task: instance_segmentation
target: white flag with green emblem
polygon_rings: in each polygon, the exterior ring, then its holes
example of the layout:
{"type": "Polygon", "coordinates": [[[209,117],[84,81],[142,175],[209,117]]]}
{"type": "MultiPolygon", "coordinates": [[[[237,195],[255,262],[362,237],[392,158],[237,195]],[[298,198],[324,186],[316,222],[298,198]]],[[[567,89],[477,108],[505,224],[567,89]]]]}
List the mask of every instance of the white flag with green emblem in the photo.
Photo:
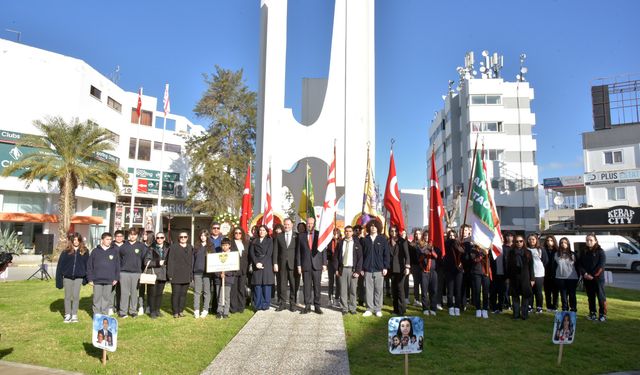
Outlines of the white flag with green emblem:
{"type": "Polygon", "coordinates": [[[492,205],[488,189],[489,185],[483,168],[483,164],[481,159],[480,152],[477,152],[475,165],[474,176],[472,182],[470,197],[472,204],[472,209],[470,213],[468,221],[472,228],[472,241],[478,245],[485,249],[491,249],[495,231],[496,222],[492,210],[492,205]]]}

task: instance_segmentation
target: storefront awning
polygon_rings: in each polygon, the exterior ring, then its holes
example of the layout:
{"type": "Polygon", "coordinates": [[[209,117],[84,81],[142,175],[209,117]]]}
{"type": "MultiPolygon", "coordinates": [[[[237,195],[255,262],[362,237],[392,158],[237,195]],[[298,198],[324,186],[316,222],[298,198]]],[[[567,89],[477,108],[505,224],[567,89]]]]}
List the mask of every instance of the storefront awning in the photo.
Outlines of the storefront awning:
{"type": "MultiPolygon", "coordinates": [[[[0,213],[0,221],[9,222],[24,222],[47,223],[55,223],[59,222],[57,215],[49,214],[20,213],[0,213]]],[[[71,218],[71,224],[103,224],[105,220],[101,217],[76,215],[71,218]]]]}

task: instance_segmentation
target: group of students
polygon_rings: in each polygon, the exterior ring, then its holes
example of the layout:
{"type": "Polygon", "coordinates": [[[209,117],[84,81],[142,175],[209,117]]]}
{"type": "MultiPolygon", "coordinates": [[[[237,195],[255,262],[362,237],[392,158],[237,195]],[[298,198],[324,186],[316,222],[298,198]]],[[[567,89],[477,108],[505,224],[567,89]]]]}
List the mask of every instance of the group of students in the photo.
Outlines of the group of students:
{"type": "Polygon", "coordinates": [[[130,228],[126,242],[123,232],[103,233],[99,244],[90,254],[78,232],[69,236],[68,246],[59,259],[56,278],[57,287],[65,290],[65,322],[76,322],[80,287],[87,282],[93,286],[93,314],[111,314],[115,306],[121,318],[143,314],[146,294],[147,312],[153,319],[161,315],[160,308],[166,282],[171,284],[173,318],[184,317],[187,290],[193,282],[195,318],[205,318],[212,310],[220,319],[244,310],[247,303],[247,285],[251,286],[253,307],[256,311],[270,309],[272,298],[276,297],[276,311],[297,310],[297,295],[302,281],[304,300],[303,314],[310,313],[312,303],[316,313],[322,314],[320,303],[320,282],[322,271],[329,271],[329,299],[345,314],[355,314],[358,303],[366,306],[363,316],[382,316],[383,295],[385,288],[392,298],[394,315],[405,315],[409,301],[409,274],[413,278],[414,303],[422,308],[424,315],[433,315],[444,306],[444,297],[450,316],[461,316],[470,295],[478,318],[488,318],[489,304],[495,314],[511,308],[515,319],[526,319],[535,302],[535,312],[542,312],[544,291],[547,310],[558,310],[558,294],[564,311],[576,311],[576,287],[581,277],[589,299],[589,319],[606,321],[606,299],[604,291],[604,272],[605,256],[594,234],[586,235],[587,250],[582,254],[574,254],[567,239],[547,236],[541,244],[537,234],[524,236],[505,233],[503,251],[498,256],[473,244],[470,226],[462,226],[460,239],[455,231],[447,231],[444,250],[431,246],[426,232],[417,229],[410,240],[394,226],[389,227],[389,236],[382,233],[381,222],[372,219],[364,226],[345,226],[344,235],[338,228],[326,249],[318,249],[318,232],[315,228],[315,218],[310,217],[293,231],[293,220],[286,219],[271,231],[264,225],[254,227],[249,238],[239,226],[226,239],[220,232],[220,223],[213,223],[211,231],[202,230],[192,246],[187,231],[180,231],[177,242],[168,245],[164,233],[145,232],[139,241],[137,228],[130,228]],[[230,251],[239,252],[240,270],[212,274],[206,272],[206,254],[230,251]],[[145,286],[139,282],[141,272],[156,274],[156,282],[145,286]],[[596,311],[595,297],[600,305],[596,311]]]}

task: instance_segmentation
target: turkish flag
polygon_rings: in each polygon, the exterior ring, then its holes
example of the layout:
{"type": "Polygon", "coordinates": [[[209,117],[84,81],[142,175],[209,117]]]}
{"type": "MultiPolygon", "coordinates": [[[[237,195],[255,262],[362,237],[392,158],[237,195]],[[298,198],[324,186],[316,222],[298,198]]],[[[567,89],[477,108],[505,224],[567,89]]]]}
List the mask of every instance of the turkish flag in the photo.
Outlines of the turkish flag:
{"type": "Polygon", "coordinates": [[[396,225],[398,229],[398,234],[404,230],[404,219],[402,213],[402,209],[395,166],[393,151],[391,151],[389,171],[388,176],[384,198],[384,205],[390,214],[390,225],[396,225]]]}
{"type": "Polygon", "coordinates": [[[137,182],[137,192],[144,193],[148,193],[148,180],[146,179],[138,179],[137,182]]]}
{"type": "Polygon", "coordinates": [[[143,90],[141,87],[139,90],[138,100],[137,104],[136,111],[138,118],[139,119],[140,119],[142,103],[142,94],[143,90]]]}
{"type": "Polygon", "coordinates": [[[251,188],[251,169],[249,164],[247,171],[243,193],[242,202],[242,208],[240,222],[242,229],[248,234],[248,223],[252,216],[250,186],[251,188]]]}
{"type": "Polygon", "coordinates": [[[432,150],[431,161],[430,192],[429,213],[429,220],[428,241],[433,246],[440,249],[443,257],[445,255],[444,232],[443,221],[444,209],[435,166],[435,156],[432,150]]]}

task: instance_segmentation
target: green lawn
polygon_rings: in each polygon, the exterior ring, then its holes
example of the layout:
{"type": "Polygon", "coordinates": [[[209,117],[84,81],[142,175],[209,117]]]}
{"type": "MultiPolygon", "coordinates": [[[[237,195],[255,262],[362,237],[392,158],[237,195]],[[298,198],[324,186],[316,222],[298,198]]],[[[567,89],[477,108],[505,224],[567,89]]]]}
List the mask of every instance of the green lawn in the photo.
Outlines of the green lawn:
{"type": "MultiPolygon", "coordinates": [[[[553,317],[551,313],[531,314],[528,321],[514,321],[509,314],[491,315],[488,320],[475,318],[475,309],[470,309],[458,318],[450,317],[446,311],[439,312],[437,317],[425,316],[425,344],[423,353],[409,355],[410,374],[479,374],[598,374],[616,371],[640,370],[640,292],[607,287],[608,308],[608,321],[604,323],[588,321],[586,317],[588,311],[587,300],[584,294],[578,294],[578,315],[576,336],[573,344],[564,346],[562,364],[557,367],[558,346],[551,343],[553,317]]],[[[390,355],[387,348],[387,322],[393,309],[386,305],[383,318],[355,316],[347,315],[344,320],[351,374],[401,374],[404,370],[404,355],[390,355]]],[[[406,315],[423,316],[417,308],[411,307],[406,315]]]]}
{"type": "MultiPolygon", "coordinates": [[[[164,317],[154,320],[146,316],[133,319],[119,319],[118,345],[117,352],[109,353],[106,368],[100,362],[102,351],[93,347],[91,343],[91,286],[82,287],[79,316],[80,322],[76,324],[66,324],[62,323],[63,291],[55,288],[53,281],[18,281],[0,283],[0,359],[92,374],[188,374],[199,374],[246,323],[254,313],[248,310],[241,314],[232,314],[230,319],[218,320],[213,316],[196,320],[192,315],[179,319],[172,318],[170,311],[170,286],[166,287],[163,302],[164,317]]],[[[187,311],[191,313],[192,295],[190,291],[187,301],[187,311]]]]}

